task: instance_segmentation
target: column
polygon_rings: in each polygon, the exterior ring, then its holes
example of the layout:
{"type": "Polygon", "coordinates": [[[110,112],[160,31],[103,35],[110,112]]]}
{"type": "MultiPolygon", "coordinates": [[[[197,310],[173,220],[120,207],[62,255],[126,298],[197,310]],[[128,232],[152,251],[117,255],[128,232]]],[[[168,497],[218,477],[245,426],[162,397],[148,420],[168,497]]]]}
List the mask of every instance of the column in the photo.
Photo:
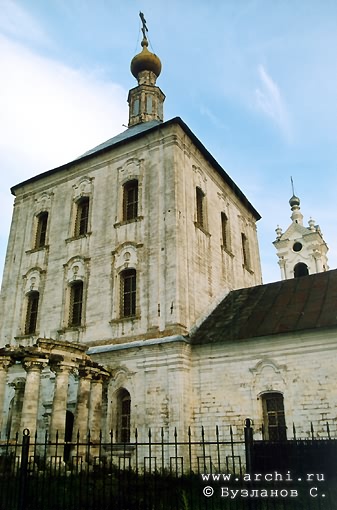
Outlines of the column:
{"type": "Polygon", "coordinates": [[[3,419],[4,404],[6,388],[7,377],[8,373],[8,369],[13,362],[11,358],[8,356],[2,356],[0,359],[0,433],[1,435],[3,419]]]}
{"type": "Polygon", "coordinates": [[[14,397],[12,405],[12,417],[10,426],[10,430],[8,430],[9,437],[15,438],[16,434],[20,432],[20,424],[22,412],[23,403],[25,386],[25,379],[19,378],[10,383],[10,386],[14,387],[15,391],[14,397]]]}
{"type": "Polygon", "coordinates": [[[80,367],[79,372],[79,380],[76,411],[74,423],[73,434],[73,441],[76,442],[78,433],[79,433],[79,441],[84,444],[87,440],[88,427],[89,409],[90,389],[92,376],[91,369],[87,367],[80,367]]]}
{"type": "Polygon", "coordinates": [[[51,370],[56,374],[54,392],[51,415],[51,418],[49,430],[49,440],[54,443],[58,432],[58,441],[63,443],[64,439],[68,394],[68,386],[70,373],[76,368],[73,364],[61,363],[59,364],[51,365],[51,370]]]}
{"type": "Polygon", "coordinates": [[[90,399],[89,418],[89,424],[90,436],[92,441],[99,441],[99,435],[101,430],[102,412],[103,383],[103,374],[97,373],[93,375],[91,387],[90,399]]]}
{"type": "Polygon", "coordinates": [[[29,429],[32,440],[34,439],[37,425],[37,420],[39,401],[41,373],[42,369],[46,367],[48,363],[46,359],[30,358],[26,358],[23,362],[23,366],[27,373],[25,388],[19,434],[26,428],[29,429]]]}

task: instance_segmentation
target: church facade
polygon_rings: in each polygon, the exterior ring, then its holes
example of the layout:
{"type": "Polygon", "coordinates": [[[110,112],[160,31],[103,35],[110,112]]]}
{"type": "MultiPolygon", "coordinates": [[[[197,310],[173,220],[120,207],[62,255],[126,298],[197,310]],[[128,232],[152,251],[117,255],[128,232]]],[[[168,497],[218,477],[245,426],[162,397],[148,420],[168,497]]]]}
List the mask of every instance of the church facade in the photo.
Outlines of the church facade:
{"type": "Polygon", "coordinates": [[[27,427],[33,433],[70,438],[75,434],[108,437],[112,429],[116,441],[129,442],[136,427],[144,434],[147,429],[171,431],[175,428],[182,437],[189,426],[210,429],[231,425],[241,434],[245,418],[253,419],[255,430],[271,438],[287,436],[287,429],[294,420],[306,435],[310,419],[319,431],[327,420],[336,420],[337,396],[332,383],[334,370],[332,353],[336,350],[336,314],[328,313],[326,301],[316,300],[315,288],[325,289],[333,300],[336,296],[337,283],[335,271],[263,286],[256,227],[260,216],[238,187],[181,119],[163,120],[164,93],[155,84],[161,68],[160,59],[149,51],[145,31],[141,53],[132,60],[131,69],[139,84],[129,92],[129,129],[93,149],[74,161],[36,176],[12,188],[15,204],[5,266],[1,296],[0,401],[1,438],[13,436],[27,427]],[[297,320],[302,313],[306,318],[316,312],[314,321],[297,320]],[[312,381],[313,370],[318,377],[312,381]],[[317,308],[307,305],[313,301],[317,308]]]}

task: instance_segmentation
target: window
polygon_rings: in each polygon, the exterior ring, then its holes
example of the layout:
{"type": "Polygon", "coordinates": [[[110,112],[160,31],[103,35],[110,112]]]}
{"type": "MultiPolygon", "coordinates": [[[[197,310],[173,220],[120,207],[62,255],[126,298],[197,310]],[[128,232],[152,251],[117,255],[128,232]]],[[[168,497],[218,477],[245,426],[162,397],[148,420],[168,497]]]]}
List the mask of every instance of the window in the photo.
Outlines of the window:
{"type": "Polygon", "coordinates": [[[204,214],[204,196],[205,196],[202,190],[198,187],[196,189],[196,202],[197,220],[197,224],[202,227],[204,226],[204,219],[205,221],[204,214]]]}
{"type": "Polygon", "coordinates": [[[126,183],[123,188],[123,221],[131,220],[137,218],[138,214],[138,180],[131,180],[126,183]]]}
{"type": "Polygon", "coordinates": [[[39,292],[34,291],[28,294],[28,298],[26,318],[25,327],[25,334],[34,334],[36,330],[37,318],[38,313],[39,297],[39,292]]]}
{"type": "Polygon", "coordinates": [[[37,217],[37,225],[35,241],[35,247],[36,249],[44,247],[46,244],[47,222],[48,224],[48,212],[41,212],[37,217]]]}
{"type": "Polygon", "coordinates": [[[228,227],[229,227],[228,223],[228,219],[225,213],[223,211],[221,214],[221,224],[222,242],[223,248],[228,249],[229,249],[229,236],[228,227]]]}
{"type": "Polygon", "coordinates": [[[136,271],[133,269],[126,270],[122,271],[120,278],[121,278],[121,294],[120,298],[121,302],[121,317],[132,317],[136,315],[136,271]]]}
{"type": "Polygon", "coordinates": [[[82,318],[83,296],[83,281],[77,281],[72,283],[70,287],[70,295],[69,318],[69,326],[80,326],[82,318]]]}
{"type": "Polygon", "coordinates": [[[293,251],[297,252],[301,251],[302,247],[302,244],[299,242],[295,242],[293,245],[293,251]]]}
{"type": "Polygon", "coordinates": [[[124,389],[120,389],[118,396],[117,409],[118,413],[117,420],[117,435],[118,441],[128,443],[130,442],[130,426],[131,404],[131,400],[129,392],[124,389]]]}
{"type": "Polygon", "coordinates": [[[309,271],[307,266],[305,263],[299,262],[301,263],[297,263],[294,268],[294,276],[295,278],[304,276],[309,275],[309,271]]]}
{"type": "Polygon", "coordinates": [[[82,197],[77,203],[77,209],[75,225],[75,235],[76,237],[84,235],[88,232],[89,210],[89,197],[82,197]]]}
{"type": "Polygon", "coordinates": [[[242,243],[243,261],[243,265],[247,268],[251,267],[250,266],[250,257],[248,240],[245,234],[243,232],[241,235],[242,243]]]}
{"type": "Polygon", "coordinates": [[[264,434],[265,438],[271,441],[286,440],[286,430],[284,410],[283,394],[274,392],[276,393],[267,393],[262,396],[263,409],[264,425],[264,434]]]}

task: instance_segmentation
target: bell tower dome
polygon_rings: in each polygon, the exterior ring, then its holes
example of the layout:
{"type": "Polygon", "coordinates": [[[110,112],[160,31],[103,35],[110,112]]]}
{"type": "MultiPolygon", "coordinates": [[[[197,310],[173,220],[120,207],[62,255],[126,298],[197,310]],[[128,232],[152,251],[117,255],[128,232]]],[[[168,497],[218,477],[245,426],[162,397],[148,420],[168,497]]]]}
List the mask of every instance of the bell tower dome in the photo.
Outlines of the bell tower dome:
{"type": "Polygon", "coordinates": [[[148,40],[146,34],[148,31],[143,13],[139,12],[142,23],[142,28],[143,38],[141,43],[142,51],[133,58],[130,66],[131,72],[138,82],[138,85],[129,91],[128,99],[129,109],[129,119],[128,128],[138,124],[151,121],[163,122],[163,105],[165,96],[159,87],[156,86],[156,81],[161,72],[161,62],[158,56],[148,50],[148,40]]]}
{"type": "Polygon", "coordinates": [[[278,226],[276,230],[276,239],[273,243],[277,251],[281,273],[282,280],[289,279],[325,271],[329,269],[327,255],[328,247],[323,238],[319,225],[316,225],[314,220],[311,217],[306,228],[303,224],[303,216],[300,209],[300,200],[294,193],[289,201],[292,213],[291,216],[292,223],[285,232],[278,226]]]}

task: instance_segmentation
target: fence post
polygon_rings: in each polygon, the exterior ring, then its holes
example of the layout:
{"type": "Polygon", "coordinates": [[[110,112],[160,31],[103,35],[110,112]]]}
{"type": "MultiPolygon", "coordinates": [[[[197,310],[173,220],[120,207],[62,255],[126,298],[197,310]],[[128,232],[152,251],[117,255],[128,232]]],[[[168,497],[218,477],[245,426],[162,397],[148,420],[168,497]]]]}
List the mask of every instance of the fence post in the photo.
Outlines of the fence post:
{"type": "Polygon", "coordinates": [[[27,481],[28,465],[29,453],[30,437],[30,433],[28,429],[24,429],[23,431],[22,446],[21,455],[20,474],[19,487],[18,506],[18,510],[25,510],[27,501],[27,481]]]}
{"type": "Polygon", "coordinates": [[[252,473],[253,469],[253,430],[251,426],[251,421],[248,417],[245,421],[244,435],[245,441],[245,445],[246,467],[246,472],[248,473],[252,473]]]}

